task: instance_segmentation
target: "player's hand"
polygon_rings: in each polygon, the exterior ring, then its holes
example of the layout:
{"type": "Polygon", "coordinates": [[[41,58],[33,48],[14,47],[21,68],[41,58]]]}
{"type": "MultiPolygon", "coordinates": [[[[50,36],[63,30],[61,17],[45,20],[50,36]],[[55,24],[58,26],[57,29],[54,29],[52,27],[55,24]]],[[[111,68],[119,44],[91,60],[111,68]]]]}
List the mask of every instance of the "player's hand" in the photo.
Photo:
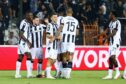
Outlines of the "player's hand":
{"type": "Polygon", "coordinates": [[[56,39],[59,41],[61,41],[62,37],[60,34],[56,39]]]}
{"type": "Polygon", "coordinates": [[[52,43],[55,39],[53,36],[51,39],[50,37],[49,43],[52,43]]]}
{"type": "Polygon", "coordinates": [[[27,42],[30,49],[31,47],[32,49],[32,43],[31,42],[27,42]]]}

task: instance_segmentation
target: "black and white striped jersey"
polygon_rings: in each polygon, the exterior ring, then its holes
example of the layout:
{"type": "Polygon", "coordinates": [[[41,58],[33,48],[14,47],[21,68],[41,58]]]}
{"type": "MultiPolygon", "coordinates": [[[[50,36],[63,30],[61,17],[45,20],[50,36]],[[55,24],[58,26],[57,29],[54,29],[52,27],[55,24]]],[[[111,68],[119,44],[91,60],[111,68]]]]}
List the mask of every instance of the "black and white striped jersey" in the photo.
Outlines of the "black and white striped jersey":
{"type": "Polygon", "coordinates": [[[112,37],[110,37],[110,44],[113,45],[118,45],[116,44],[120,45],[121,37],[121,24],[119,20],[114,20],[116,21],[111,21],[109,24],[109,32],[112,33],[114,29],[115,30],[117,31],[115,35],[112,37]]]}
{"type": "Polygon", "coordinates": [[[63,18],[63,16],[58,16],[58,18],[57,22],[58,28],[59,28],[62,22],[63,18]]]}
{"type": "MultiPolygon", "coordinates": [[[[30,41],[30,30],[31,24],[29,22],[28,23],[26,19],[23,19],[20,24],[20,31],[23,32],[24,37],[30,41]]],[[[21,42],[21,44],[25,42],[24,40],[20,38],[19,45],[21,42]]]]}
{"type": "Polygon", "coordinates": [[[62,32],[62,42],[65,43],[75,43],[76,31],[77,28],[79,28],[78,24],[79,26],[78,21],[78,20],[71,16],[67,16],[63,18],[62,23],[64,26],[62,32]]]}
{"type": "MultiPolygon", "coordinates": [[[[53,36],[55,36],[55,34],[58,28],[58,25],[53,23],[50,23],[47,25],[46,34],[53,36]]],[[[57,40],[55,40],[51,43],[48,41],[51,39],[47,38],[46,39],[46,46],[49,48],[55,49],[56,51],[57,47],[57,40]]]]}
{"type": "Polygon", "coordinates": [[[38,24],[40,25],[32,25],[31,32],[31,37],[32,47],[34,48],[38,48],[42,47],[42,45],[43,33],[46,28],[46,26],[42,24],[38,24]]]}

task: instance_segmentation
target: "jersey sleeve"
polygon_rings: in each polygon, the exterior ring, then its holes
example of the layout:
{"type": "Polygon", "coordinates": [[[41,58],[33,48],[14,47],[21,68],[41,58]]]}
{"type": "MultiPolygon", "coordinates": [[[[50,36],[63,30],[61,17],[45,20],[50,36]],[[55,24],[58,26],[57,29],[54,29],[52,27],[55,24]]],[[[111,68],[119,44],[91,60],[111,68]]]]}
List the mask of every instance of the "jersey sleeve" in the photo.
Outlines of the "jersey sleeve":
{"type": "Polygon", "coordinates": [[[79,23],[77,19],[77,29],[79,29],[79,23]]]}
{"type": "Polygon", "coordinates": [[[26,24],[23,20],[20,24],[20,31],[24,32],[25,30],[26,24]]]}
{"type": "Polygon", "coordinates": [[[65,19],[63,18],[61,19],[60,20],[60,25],[64,25],[64,23],[65,19]]]}
{"type": "Polygon", "coordinates": [[[46,34],[47,34],[51,35],[52,29],[52,25],[50,24],[47,25],[46,34]]]}
{"type": "Polygon", "coordinates": [[[121,29],[121,25],[119,21],[116,22],[116,28],[114,29],[118,31],[119,29],[120,27],[121,29]]]}
{"type": "Polygon", "coordinates": [[[46,28],[47,26],[43,24],[41,24],[41,25],[44,31],[45,29],[46,31],[46,28]]]}

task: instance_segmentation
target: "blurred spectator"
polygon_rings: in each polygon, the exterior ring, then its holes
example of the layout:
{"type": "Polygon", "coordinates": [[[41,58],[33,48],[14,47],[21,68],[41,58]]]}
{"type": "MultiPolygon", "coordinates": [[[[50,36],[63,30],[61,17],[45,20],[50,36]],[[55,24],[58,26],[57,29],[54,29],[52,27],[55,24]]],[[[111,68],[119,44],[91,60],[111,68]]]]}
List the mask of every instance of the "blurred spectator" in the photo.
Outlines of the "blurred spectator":
{"type": "Polygon", "coordinates": [[[88,24],[92,24],[95,18],[94,19],[95,13],[92,9],[92,7],[90,3],[88,3],[86,4],[85,15],[87,20],[86,23],[88,24]]]}
{"type": "Polygon", "coordinates": [[[57,11],[58,6],[59,8],[60,0],[52,0],[52,4],[55,11],[57,11]]]}
{"type": "Polygon", "coordinates": [[[51,14],[51,12],[55,11],[53,5],[52,4],[52,0],[45,0],[44,3],[47,10],[48,10],[47,13],[48,16],[47,17],[51,14]]]}
{"type": "Polygon", "coordinates": [[[77,0],[70,0],[71,4],[70,2],[70,6],[72,7],[74,13],[73,14],[74,17],[77,18],[78,9],[79,5],[78,6],[79,1],[77,0]]]}
{"type": "Polygon", "coordinates": [[[123,11],[123,15],[126,19],[126,0],[123,6],[124,10],[123,11]]]}
{"type": "Polygon", "coordinates": [[[123,10],[124,10],[123,6],[123,2],[121,0],[117,0],[117,4],[115,4],[115,8],[113,9],[115,9],[117,13],[117,17],[123,17],[123,10]]]}
{"type": "Polygon", "coordinates": [[[23,12],[23,15],[25,15],[28,10],[29,12],[30,8],[30,0],[23,0],[23,4],[22,2],[23,6],[23,10],[22,8],[23,12]]]}
{"type": "Polygon", "coordinates": [[[15,17],[13,18],[18,17],[18,7],[19,3],[18,5],[18,0],[9,0],[10,6],[12,10],[12,17],[15,17]]]}
{"type": "Polygon", "coordinates": [[[0,45],[3,45],[4,43],[4,37],[3,30],[2,27],[3,29],[2,25],[2,21],[0,21],[0,45]]]}
{"type": "Polygon", "coordinates": [[[8,3],[8,0],[2,0],[2,3],[0,5],[0,19],[1,19],[3,23],[2,22],[4,29],[4,30],[8,28],[9,24],[10,17],[12,17],[12,11],[8,3]]]}
{"type": "Polygon", "coordinates": [[[57,11],[62,10],[63,10],[65,14],[67,7],[68,9],[68,0],[63,0],[62,4],[61,2],[58,8],[57,7],[57,11]]]}
{"type": "Polygon", "coordinates": [[[99,7],[103,15],[106,15],[106,11],[107,12],[105,3],[102,3],[100,7],[99,7]]]}
{"type": "Polygon", "coordinates": [[[30,8],[33,13],[35,13],[37,11],[38,7],[38,1],[40,0],[31,0],[30,3],[30,8]]]}
{"type": "Polygon", "coordinates": [[[44,18],[47,14],[47,10],[44,4],[41,4],[38,9],[37,15],[40,19],[41,20],[45,19],[44,18]]]}
{"type": "Polygon", "coordinates": [[[10,31],[9,34],[8,40],[4,43],[7,45],[17,45],[18,43],[18,37],[17,39],[14,35],[14,32],[10,31]]]}

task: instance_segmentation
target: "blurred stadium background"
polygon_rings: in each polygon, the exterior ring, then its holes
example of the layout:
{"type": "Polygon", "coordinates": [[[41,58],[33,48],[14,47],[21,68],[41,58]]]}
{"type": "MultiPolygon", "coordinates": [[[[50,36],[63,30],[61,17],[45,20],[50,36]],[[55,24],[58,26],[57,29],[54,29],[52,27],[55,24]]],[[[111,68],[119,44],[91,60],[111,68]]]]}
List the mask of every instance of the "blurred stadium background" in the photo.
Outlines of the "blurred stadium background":
{"type": "MultiPolygon", "coordinates": [[[[105,59],[108,59],[103,55],[101,55],[104,60],[100,61],[99,52],[104,51],[103,53],[104,55],[104,52],[107,52],[108,41],[103,40],[104,36],[100,36],[100,37],[96,39],[91,37],[96,35],[103,31],[106,28],[109,21],[108,16],[109,18],[109,13],[111,10],[115,10],[117,12],[118,18],[121,22],[122,26],[122,31],[121,35],[122,39],[121,46],[121,52],[119,56],[119,59],[121,63],[121,70],[123,70],[126,64],[125,56],[126,52],[125,53],[126,47],[126,0],[0,0],[0,83],[3,84],[10,84],[8,83],[17,84],[21,84],[23,80],[25,84],[38,84],[42,83],[51,84],[59,83],[62,84],[66,83],[78,84],[76,83],[84,84],[82,83],[89,84],[93,84],[97,83],[108,84],[114,83],[115,84],[123,84],[125,80],[121,80],[117,81],[115,80],[109,81],[101,80],[101,76],[102,78],[106,72],[102,71],[82,71],[76,67],[80,67],[84,68],[81,70],[106,70],[107,68],[107,64],[105,63],[105,59]],[[37,79],[14,79],[14,71],[2,71],[5,70],[15,70],[15,64],[17,56],[16,52],[17,46],[16,46],[18,42],[19,38],[18,34],[20,21],[24,18],[24,15],[26,11],[31,10],[33,13],[38,15],[42,21],[43,23],[44,18],[48,18],[51,12],[54,11],[59,12],[61,11],[65,13],[65,11],[68,6],[72,7],[72,8],[74,12],[73,16],[79,20],[80,27],[79,31],[80,31],[79,35],[76,38],[76,43],[77,47],[75,52],[76,52],[74,61],[77,61],[75,65],[74,66],[77,71],[72,72],[72,79],[68,81],[59,79],[57,83],[57,81],[50,80],[50,82],[49,83],[48,79],[41,80],[43,81],[37,79]],[[97,63],[92,67],[86,67],[85,69],[86,64],[84,61],[83,56],[81,59],[81,53],[84,57],[86,52],[92,50],[94,50],[94,54],[91,54],[91,58],[90,56],[88,57],[92,59],[87,63],[90,64],[97,63]],[[9,43],[8,41],[10,40],[10,36],[14,37],[16,39],[14,43],[9,43]],[[99,62],[104,63],[102,64],[103,66],[101,67],[99,66],[99,62]],[[94,58],[96,54],[96,56],[98,59],[94,58]],[[79,64],[80,62],[80,66],[76,66],[79,64]],[[87,46],[86,48],[84,47],[87,46]]],[[[26,67],[25,66],[21,69],[25,70],[26,67]]],[[[24,71],[21,73],[26,74],[26,72],[24,71]]],[[[45,44],[45,38],[44,40],[43,44],[45,44]]]]}
{"type": "MultiPolygon", "coordinates": [[[[109,20],[108,17],[109,17],[109,13],[112,9],[113,10],[117,11],[117,15],[122,24],[122,46],[125,46],[126,44],[126,37],[125,39],[126,33],[126,1],[124,0],[0,0],[0,45],[10,45],[14,43],[8,43],[10,32],[13,32],[14,37],[17,38],[17,42],[19,38],[18,35],[18,31],[20,22],[23,18],[26,11],[30,10],[35,14],[37,14],[40,18],[42,20],[47,17],[48,17],[51,12],[53,11],[60,12],[60,11],[65,12],[65,11],[68,6],[72,7],[72,8],[74,12],[73,16],[79,20],[80,26],[80,32],[78,36],[76,38],[76,45],[106,45],[108,44],[103,42],[105,41],[102,39],[104,36],[101,36],[97,39],[93,39],[89,38],[103,31],[106,27],[109,20]]],[[[17,43],[15,42],[14,44],[16,45],[17,43]]]]}

